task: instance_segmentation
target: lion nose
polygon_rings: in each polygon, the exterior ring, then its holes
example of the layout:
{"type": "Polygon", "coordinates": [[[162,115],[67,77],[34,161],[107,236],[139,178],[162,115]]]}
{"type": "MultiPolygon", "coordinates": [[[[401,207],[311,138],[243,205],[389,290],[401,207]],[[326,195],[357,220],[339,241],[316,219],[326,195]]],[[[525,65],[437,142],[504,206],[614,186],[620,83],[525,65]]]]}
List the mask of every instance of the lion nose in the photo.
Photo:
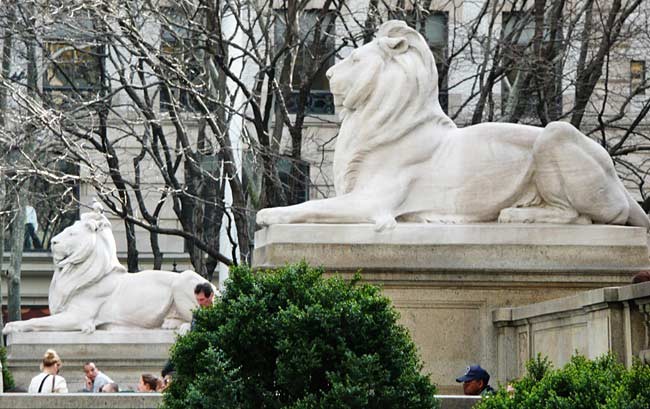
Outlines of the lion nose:
{"type": "Polygon", "coordinates": [[[326,72],[326,77],[329,79],[327,80],[331,79],[332,75],[333,75],[333,71],[334,67],[333,66],[329,68],[326,72]]]}

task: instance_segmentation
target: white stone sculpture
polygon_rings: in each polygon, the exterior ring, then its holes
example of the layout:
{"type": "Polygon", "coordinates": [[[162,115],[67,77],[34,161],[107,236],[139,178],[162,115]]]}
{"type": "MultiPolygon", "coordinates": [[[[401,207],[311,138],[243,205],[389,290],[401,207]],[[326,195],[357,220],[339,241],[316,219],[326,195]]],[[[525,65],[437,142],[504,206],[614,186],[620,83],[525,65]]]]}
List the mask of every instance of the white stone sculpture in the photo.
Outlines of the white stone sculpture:
{"type": "Polygon", "coordinates": [[[289,223],[375,223],[377,231],[394,225],[398,221],[456,223],[482,222],[585,223],[617,224],[650,227],[649,219],[618,178],[612,160],[604,149],[568,123],[554,121],[543,128],[507,123],[487,123],[458,129],[438,103],[438,76],[434,59],[423,37],[401,21],[388,21],[380,27],[373,41],[357,49],[327,72],[337,111],[342,120],[334,154],[334,181],[337,197],[315,200],[292,206],[264,209],[257,213],[257,224],[262,225],[289,223]]]}
{"type": "Polygon", "coordinates": [[[102,213],[101,206],[95,205],[93,211],[81,215],[81,219],[53,238],[51,242],[55,269],[49,291],[50,316],[7,323],[2,334],[25,331],[80,331],[88,333],[94,332],[96,328],[109,329],[152,329],[156,328],[173,329],[186,328],[192,317],[192,310],[198,307],[194,294],[194,287],[206,279],[192,271],[176,272],[150,270],[131,274],[120,264],[116,254],[116,247],[110,223],[102,213]]]}

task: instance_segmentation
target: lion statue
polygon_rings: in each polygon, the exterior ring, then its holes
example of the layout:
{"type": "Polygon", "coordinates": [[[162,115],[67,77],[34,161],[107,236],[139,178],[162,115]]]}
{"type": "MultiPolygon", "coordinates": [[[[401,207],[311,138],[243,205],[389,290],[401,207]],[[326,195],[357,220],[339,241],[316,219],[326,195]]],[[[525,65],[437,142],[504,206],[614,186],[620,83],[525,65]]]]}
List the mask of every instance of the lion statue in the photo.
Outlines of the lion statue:
{"type": "Polygon", "coordinates": [[[115,242],[109,221],[102,213],[101,208],[95,207],[94,211],[83,214],[81,219],[54,237],[51,242],[55,269],[49,291],[49,302],[50,316],[7,323],[2,334],[25,331],[69,331],[80,330],[86,333],[94,332],[96,328],[105,329],[125,328],[164,329],[186,329],[192,318],[192,310],[198,306],[194,294],[194,286],[207,280],[192,271],[176,272],[150,270],[131,274],[118,261],[115,242]]]}
{"type": "Polygon", "coordinates": [[[604,149],[568,123],[554,121],[543,128],[507,123],[486,123],[459,129],[443,111],[438,101],[438,76],[433,56],[423,36],[400,21],[388,21],[382,25],[373,41],[357,49],[327,72],[337,111],[342,120],[334,155],[334,179],[336,197],[289,206],[259,210],[256,223],[263,226],[286,223],[374,223],[377,230],[394,227],[397,221],[445,223],[497,222],[604,224],[614,224],[650,227],[649,219],[618,178],[612,160],[604,149]]]}

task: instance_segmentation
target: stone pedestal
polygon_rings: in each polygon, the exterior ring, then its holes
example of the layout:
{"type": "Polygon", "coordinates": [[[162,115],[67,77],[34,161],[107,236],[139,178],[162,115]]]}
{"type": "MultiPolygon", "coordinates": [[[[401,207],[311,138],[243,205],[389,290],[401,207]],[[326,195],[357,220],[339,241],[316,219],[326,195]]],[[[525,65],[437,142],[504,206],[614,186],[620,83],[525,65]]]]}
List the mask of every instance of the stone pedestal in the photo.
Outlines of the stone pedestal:
{"type": "Polygon", "coordinates": [[[65,377],[70,392],[78,392],[84,387],[83,363],[90,361],[95,362],[98,368],[119,384],[121,390],[136,390],[141,373],[151,373],[158,376],[169,355],[169,349],[176,337],[173,331],[157,330],[141,330],[128,332],[98,331],[92,334],[83,334],[79,332],[30,332],[10,334],[7,338],[8,366],[16,381],[17,386],[27,388],[32,377],[40,372],[39,366],[45,351],[49,348],[55,349],[63,361],[63,367],[60,374],[65,377]]]}
{"type": "Polygon", "coordinates": [[[312,265],[324,267],[327,271],[349,277],[360,269],[364,281],[381,285],[401,314],[401,323],[408,327],[425,363],[424,369],[438,385],[441,393],[461,394],[462,390],[454,381],[469,364],[479,363],[492,373],[494,379],[503,379],[498,368],[497,330],[492,321],[492,311],[499,307],[518,306],[576,294],[588,289],[627,284],[636,272],[650,268],[646,232],[643,228],[594,225],[589,226],[509,224],[439,225],[400,224],[392,231],[375,232],[372,225],[325,225],[296,224],[292,225],[273,225],[256,233],[253,265],[259,268],[278,267],[304,259],[312,265]]]}

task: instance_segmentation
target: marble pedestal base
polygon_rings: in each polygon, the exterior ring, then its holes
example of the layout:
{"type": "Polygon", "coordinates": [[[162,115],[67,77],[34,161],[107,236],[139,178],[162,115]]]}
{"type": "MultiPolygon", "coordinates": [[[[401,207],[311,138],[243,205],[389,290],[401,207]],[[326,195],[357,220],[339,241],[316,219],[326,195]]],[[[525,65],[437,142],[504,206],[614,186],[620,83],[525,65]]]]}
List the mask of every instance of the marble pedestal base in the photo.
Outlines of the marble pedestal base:
{"type": "Polygon", "coordinates": [[[479,363],[493,374],[494,383],[505,380],[507,374],[498,371],[497,331],[492,322],[492,311],[498,307],[519,306],[576,294],[588,289],[629,284],[635,272],[650,269],[646,229],[631,227],[592,225],[588,226],[511,224],[438,225],[400,224],[392,231],[375,232],[372,225],[330,225],[296,224],[292,225],[274,225],[256,232],[253,266],[264,268],[278,267],[304,259],[312,265],[324,267],[329,272],[349,277],[360,269],[364,281],[380,285],[401,314],[401,323],[409,329],[424,361],[424,369],[439,386],[440,393],[462,394],[462,390],[454,380],[469,364],[479,363]]]}
{"type": "Polygon", "coordinates": [[[78,332],[30,332],[10,334],[7,339],[8,365],[15,379],[17,386],[27,388],[32,377],[40,372],[39,366],[44,352],[49,348],[55,349],[63,361],[63,367],[60,373],[65,377],[70,392],[79,392],[83,387],[83,364],[88,361],[94,361],[98,368],[118,383],[121,389],[135,390],[141,373],[151,373],[158,376],[168,357],[169,349],[175,340],[174,331],[156,330],[139,330],[130,332],[98,331],[92,334],[82,334],[78,332]]]}

